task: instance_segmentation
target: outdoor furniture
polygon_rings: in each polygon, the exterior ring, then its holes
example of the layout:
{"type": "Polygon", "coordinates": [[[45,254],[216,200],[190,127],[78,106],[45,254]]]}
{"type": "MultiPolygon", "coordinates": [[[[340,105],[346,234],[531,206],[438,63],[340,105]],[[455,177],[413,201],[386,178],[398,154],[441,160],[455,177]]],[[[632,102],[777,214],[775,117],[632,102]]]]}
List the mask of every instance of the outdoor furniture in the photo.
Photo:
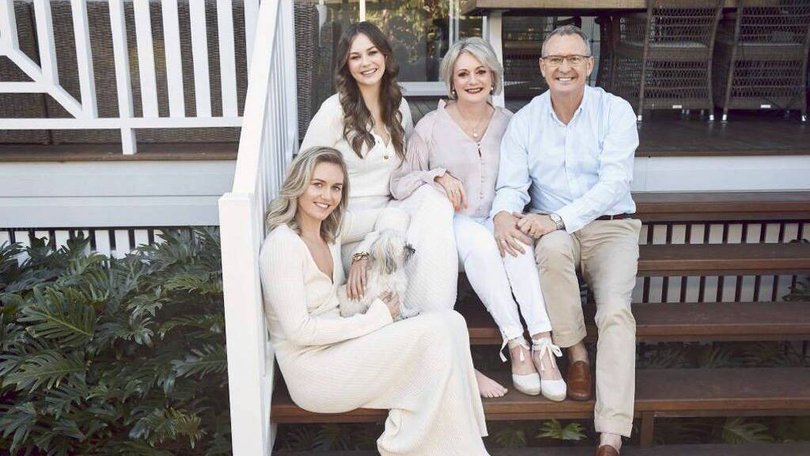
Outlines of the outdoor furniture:
{"type": "Polygon", "coordinates": [[[611,73],[614,77],[612,88],[613,92],[631,102],[637,111],[638,122],[642,120],[644,110],[676,109],[683,110],[697,109],[709,111],[709,120],[713,120],[713,105],[711,79],[714,39],[722,9],[722,0],[708,2],[703,0],[648,0],[647,12],[617,16],[615,26],[618,34],[613,55],[611,73]]]}
{"type": "Polygon", "coordinates": [[[802,121],[806,121],[807,102],[804,90],[807,71],[808,47],[810,43],[810,2],[799,0],[787,0],[767,6],[761,2],[741,1],[736,11],[726,14],[719,27],[714,56],[714,101],[723,111],[722,120],[726,122],[729,109],[778,109],[787,111],[794,109],[801,111],[802,121]]]}
{"type": "Polygon", "coordinates": [[[532,97],[543,93],[548,87],[540,72],[539,65],[539,59],[542,55],[542,44],[549,33],[559,26],[568,25],[581,25],[581,19],[577,17],[566,18],[558,17],[514,17],[510,16],[503,19],[503,51],[504,79],[509,82],[505,89],[507,95],[511,97],[532,97]]]}
{"type": "Polygon", "coordinates": [[[613,60],[613,50],[615,46],[615,36],[613,23],[613,18],[608,15],[603,15],[596,18],[596,23],[599,24],[600,32],[600,43],[599,64],[598,62],[596,85],[610,92],[611,92],[613,60]]]}

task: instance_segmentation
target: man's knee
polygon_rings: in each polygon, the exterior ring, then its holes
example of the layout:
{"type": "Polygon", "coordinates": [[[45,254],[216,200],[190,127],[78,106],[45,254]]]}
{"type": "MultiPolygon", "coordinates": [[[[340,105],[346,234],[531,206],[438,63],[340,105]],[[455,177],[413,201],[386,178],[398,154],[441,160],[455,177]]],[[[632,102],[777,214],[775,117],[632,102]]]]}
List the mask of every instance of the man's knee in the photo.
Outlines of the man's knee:
{"type": "Polygon", "coordinates": [[[574,245],[570,235],[562,231],[555,231],[542,236],[538,241],[535,248],[535,254],[537,265],[542,269],[546,269],[569,265],[575,263],[575,258],[574,245]]]}
{"type": "Polygon", "coordinates": [[[597,311],[595,317],[595,323],[600,331],[609,327],[622,327],[635,332],[636,322],[631,310],[630,304],[622,302],[607,302],[597,303],[597,311]]]}

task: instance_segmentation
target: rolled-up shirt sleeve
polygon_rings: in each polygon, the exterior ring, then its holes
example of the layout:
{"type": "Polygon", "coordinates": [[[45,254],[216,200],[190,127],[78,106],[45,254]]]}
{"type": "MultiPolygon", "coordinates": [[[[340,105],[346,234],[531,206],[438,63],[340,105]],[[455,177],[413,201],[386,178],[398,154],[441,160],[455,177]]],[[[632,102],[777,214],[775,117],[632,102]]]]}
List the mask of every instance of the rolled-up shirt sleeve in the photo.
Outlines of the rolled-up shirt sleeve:
{"type": "Polygon", "coordinates": [[[492,218],[501,211],[514,212],[522,212],[524,207],[529,203],[530,199],[528,191],[531,184],[528,161],[528,126],[521,115],[513,115],[502,140],[498,175],[495,196],[490,214],[492,218]]]}
{"type": "Polygon", "coordinates": [[[618,99],[612,105],[611,112],[606,116],[609,120],[607,134],[604,141],[597,172],[599,181],[580,197],[555,212],[563,219],[567,232],[574,233],[592,221],[606,213],[629,194],[632,180],[635,152],[639,142],[635,115],[630,105],[626,101],[618,99]]]}

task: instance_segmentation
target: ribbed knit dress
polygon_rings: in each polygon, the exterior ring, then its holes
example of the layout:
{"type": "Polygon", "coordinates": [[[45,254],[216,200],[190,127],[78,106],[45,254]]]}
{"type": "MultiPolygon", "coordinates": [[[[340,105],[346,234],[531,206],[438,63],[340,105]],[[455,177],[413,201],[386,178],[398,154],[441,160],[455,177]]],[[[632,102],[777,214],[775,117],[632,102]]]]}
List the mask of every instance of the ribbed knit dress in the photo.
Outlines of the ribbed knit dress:
{"type": "MultiPolygon", "coordinates": [[[[390,191],[391,175],[402,164],[391,142],[387,146],[381,137],[371,130],[376,142],[370,150],[364,145],[359,158],[343,135],[344,115],[337,93],[326,100],[311,121],[301,147],[301,151],[317,145],[331,147],[340,151],[347,165],[350,185],[348,210],[356,214],[370,213],[379,215],[386,207],[394,207],[405,211],[411,216],[408,227],[395,227],[406,232],[406,237],[416,250],[416,254],[407,269],[409,284],[404,301],[424,311],[454,308],[458,275],[458,265],[453,227],[453,206],[444,194],[429,186],[423,186],[401,201],[394,200],[390,191]]],[[[399,110],[402,115],[402,123],[407,139],[413,131],[413,122],[408,104],[403,97],[399,110]]],[[[344,268],[348,270],[351,257],[359,244],[345,242],[343,249],[344,268]]],[[[373,230],[374,222],[367,229],[373,230]]]]}
{"type": "Polygon", "coordinates": [[[366,313],[346,318],[340,317],[336,289],[346,280],[340,264],[340,242],[330,245],[334,275],[331,279],[317,267],[306,245],[296,232],[284,224],[268,233],[261,250],[260,265],[267,322],[276,357],[293,401],[306,410],[322,413],[338,413],[360,408],[390,409],[384,430],[377,443],[381,455],[474,456],[487,454],[481,439],[486,433],[486,425],[469,349],[469,337],[464,319],[457,312],[447,310],[425,313],[394,324],[386,305],[377,298],[366,313]]]}

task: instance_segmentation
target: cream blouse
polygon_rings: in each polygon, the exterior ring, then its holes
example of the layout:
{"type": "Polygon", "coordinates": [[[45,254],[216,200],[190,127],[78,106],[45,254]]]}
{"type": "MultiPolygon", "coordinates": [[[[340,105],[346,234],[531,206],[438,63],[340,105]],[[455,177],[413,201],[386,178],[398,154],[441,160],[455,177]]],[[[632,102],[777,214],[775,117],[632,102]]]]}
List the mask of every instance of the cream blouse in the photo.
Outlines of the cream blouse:
{"type": "Polygon", "coordinates": [[[395,173],[391,181],[391,194],[397,199],[404,199],[424,184],[433,185],[443,193],[443,188],[433,180],[447,172],[462,181],[469,206],[460,213],[474,217],[488,217],[494,198],[500,158],[500,143],[512,115],[511,111],[496,107],[486,131],[478,143],[467,135],[446,110],[445,100],[440,100],[436,110],[425,115],[416,126],[414,133],[409,140],[405,163],[395,173]]]}
{"type": "MultiPolygon", "coordinates": [[[[324,101],[320,108],[311,121],[301,146],[301,150],[316,146],[333,147],[341,152],[347,165],[350,184],[350,209],[358,198],[391,198],[389,183],[392,174],[399,166],[401,162],[390,140],[387,146],[382,138],[371,130],[376,144],[369,150],[365,144],[361,151],[363,158],[359,158],[343,135],[344,121],[344,113],[337,93],[324,101]]],[[[405,140],[409,137],[413,130],[413,121],[407,101],[403,98],[399,108],[402,115],[402,125],[405,131],[405,140]]]]}

